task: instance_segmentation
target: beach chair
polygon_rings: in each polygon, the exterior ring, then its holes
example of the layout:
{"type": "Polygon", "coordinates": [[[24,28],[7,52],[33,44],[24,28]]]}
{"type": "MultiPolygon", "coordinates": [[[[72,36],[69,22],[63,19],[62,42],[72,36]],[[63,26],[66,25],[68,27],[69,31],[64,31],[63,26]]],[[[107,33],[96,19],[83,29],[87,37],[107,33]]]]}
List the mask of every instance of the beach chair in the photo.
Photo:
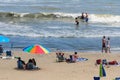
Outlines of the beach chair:
{"type": "Polygon", "coordinates": [[[12,56],[12,52],[10,51],[6,51],[6,55],[5,56],[1,56],[1,59],[16,59],[14,58],[16,57],[12,56]]]}
{"type": "Polygon", "coordinates": [[[12,52],[10,51],[6,51],[6,55],[7,57],[11,57],[12,56],[12,52]]]}
{"type": "Polygon", "coordinates": [[[57,60],[55,61],[59,62],[63,62],[65,59],[63,55],[56,54],[57,56],[57,60]]]}

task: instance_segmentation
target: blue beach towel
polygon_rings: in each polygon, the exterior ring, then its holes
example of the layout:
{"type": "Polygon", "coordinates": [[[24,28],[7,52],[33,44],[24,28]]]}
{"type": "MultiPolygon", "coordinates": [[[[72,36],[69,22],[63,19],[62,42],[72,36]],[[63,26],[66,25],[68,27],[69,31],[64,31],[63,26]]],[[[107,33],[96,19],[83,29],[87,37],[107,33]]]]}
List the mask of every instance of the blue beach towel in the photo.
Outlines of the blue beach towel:
{"type": "Polygon", "coordinates": [[[89,59],[85,58],[79,58],[75,61],[87,61],[89,59]]]}

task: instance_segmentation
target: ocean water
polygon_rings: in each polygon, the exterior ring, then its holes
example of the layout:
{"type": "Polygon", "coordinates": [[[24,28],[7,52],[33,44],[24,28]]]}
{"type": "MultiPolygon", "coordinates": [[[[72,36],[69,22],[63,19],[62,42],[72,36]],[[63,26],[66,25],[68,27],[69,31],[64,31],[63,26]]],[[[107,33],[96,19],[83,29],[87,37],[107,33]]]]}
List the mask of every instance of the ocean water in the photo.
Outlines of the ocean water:
{"type": "Polygon", "coordinates": [[[4,0],[0,0],[0,34],[6,36],[10,38],[10,42],[8,43],[0,43],[3,44],[5,48],[6,47],[20,48],[21,49],[27,46],[34,44],[41,44],[49,48],[54,51],[55,50],[74,51],[101,51],[101,42],[102,36],[110,37],[111,41],[111,50],[114,51],[119,51],[120,49],[120,4],[120,0],[69,0],[4,0]],[[87,23],[80,21],[80,22],[79,26],[76,26],[74,20],[75,17],[80,16],[82,12],[88,13],[89,17],[89,22],[87,23]]]}

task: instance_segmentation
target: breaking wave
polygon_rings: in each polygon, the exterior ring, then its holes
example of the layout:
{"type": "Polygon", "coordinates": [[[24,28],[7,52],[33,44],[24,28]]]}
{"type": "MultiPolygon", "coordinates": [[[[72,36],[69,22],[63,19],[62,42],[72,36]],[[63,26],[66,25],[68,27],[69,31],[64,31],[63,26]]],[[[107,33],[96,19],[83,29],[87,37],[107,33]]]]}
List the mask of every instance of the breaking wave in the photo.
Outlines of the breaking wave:
{"type": "MultiPolygon", "coordinates": [[[[4,19],[11,18],[17,18],[17,19],[21,18],[25,18],[38,19],[44,18],[53,19],[71,19],[72,20],[76,17],[81,15],[81,13],[76,13],[78,14],[74,13],[58,13],[60,12],[52,13],[22,13],[8,12],[0,12],[0,18],[6,18],[4,19]]],[[[116,15],[104,14],[89,14],[89,22],[96,23],[120,23],[120,15],[116,15]]]]}

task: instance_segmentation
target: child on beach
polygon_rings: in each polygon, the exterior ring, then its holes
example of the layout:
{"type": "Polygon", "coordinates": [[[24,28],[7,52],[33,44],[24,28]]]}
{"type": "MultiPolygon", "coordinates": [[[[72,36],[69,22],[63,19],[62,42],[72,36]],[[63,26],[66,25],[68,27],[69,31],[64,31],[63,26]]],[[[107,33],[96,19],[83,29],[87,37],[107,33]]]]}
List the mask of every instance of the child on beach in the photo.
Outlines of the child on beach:
{"type": "Polygon", "coordinates": [[[77,17],[76,16],[75,21],[76,25],[79,25],[79,22],[77,17]]]}

